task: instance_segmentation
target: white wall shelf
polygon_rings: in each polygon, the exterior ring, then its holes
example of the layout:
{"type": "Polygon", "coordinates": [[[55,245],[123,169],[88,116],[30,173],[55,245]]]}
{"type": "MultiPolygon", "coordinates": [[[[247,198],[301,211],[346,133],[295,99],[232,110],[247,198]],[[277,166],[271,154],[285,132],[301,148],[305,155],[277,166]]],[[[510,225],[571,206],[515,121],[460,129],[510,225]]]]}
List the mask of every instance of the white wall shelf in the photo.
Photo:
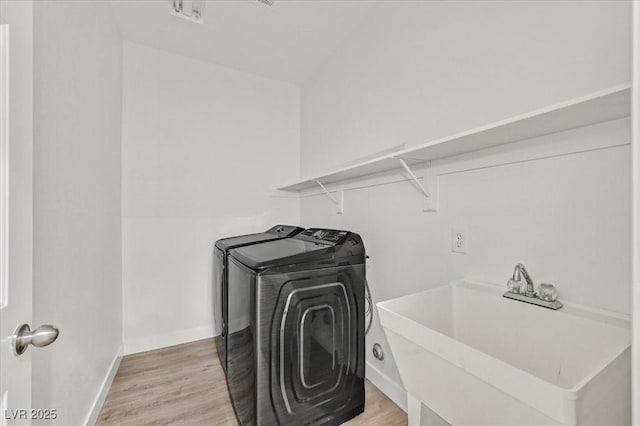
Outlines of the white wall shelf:
{"type": "Polygon", "coordinates": [[[399,159],[404,160],[405,164],[412,165],[514,142],[626,117],[630,116],[631,84],[623,84],[603,90],[473,129],[424,143],[420,145],[395,152],[326,173],[303,179],[297,182],[279,187],[278,190],[296,192],[318,186],[318,182],[326,185],[390,170],[406,168],[399,159]]]}

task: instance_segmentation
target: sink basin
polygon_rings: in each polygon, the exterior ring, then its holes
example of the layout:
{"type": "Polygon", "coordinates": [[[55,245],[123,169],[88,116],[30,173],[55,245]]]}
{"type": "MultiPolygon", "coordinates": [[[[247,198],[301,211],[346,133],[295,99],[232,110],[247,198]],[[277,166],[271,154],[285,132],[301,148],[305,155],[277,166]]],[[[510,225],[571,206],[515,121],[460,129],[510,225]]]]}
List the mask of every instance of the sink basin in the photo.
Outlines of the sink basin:
{"type": "Polygon", "coordinates": [[[408,395],[410,424],[419,424],[422,402],[451,425],[631,425],[630,321],[628,317],[566,303],[564,308],[555,311],[501,297],[504,287],[460,280],[438,288],[378,303],[379,315],[408,395]]]}

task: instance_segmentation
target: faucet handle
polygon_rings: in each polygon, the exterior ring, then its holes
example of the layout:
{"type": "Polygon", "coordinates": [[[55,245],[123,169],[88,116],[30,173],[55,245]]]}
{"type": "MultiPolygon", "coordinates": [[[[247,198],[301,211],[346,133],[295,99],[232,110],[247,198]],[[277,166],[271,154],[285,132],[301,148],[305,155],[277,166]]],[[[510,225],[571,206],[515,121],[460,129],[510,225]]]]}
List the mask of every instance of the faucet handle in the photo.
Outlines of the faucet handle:
{"type": "Polygon", "coordinates": [[[537,295],[541,300],[552,302],[558,300],[558,292],[556,288],[551,284],[543,283],[538,286],[537,295]]]}
{"type": "Polygon", "coordinates": [[[508,290],[510,293],[519,294],[523,293],[523,285],[522,281],[513,279],[509,279],[507,283],[508,290]]]}

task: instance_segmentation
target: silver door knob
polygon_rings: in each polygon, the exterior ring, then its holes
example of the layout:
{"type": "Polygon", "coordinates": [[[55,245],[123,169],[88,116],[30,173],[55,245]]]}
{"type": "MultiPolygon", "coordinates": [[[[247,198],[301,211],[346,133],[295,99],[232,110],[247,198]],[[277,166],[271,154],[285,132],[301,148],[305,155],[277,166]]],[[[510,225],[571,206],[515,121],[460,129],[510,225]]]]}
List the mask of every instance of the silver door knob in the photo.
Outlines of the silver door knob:
{"type": "Polygon", "coordinates": [[[55,341],[59,335],[59,331],[54,325],[43,325],[31,331],[28,324],[21,324],[15,331],[12,337],[12,344],[15,355],[20,355],[25,352],[27,348],[30,344],[36,347],[41,347],[49,345],[55,341]]]}

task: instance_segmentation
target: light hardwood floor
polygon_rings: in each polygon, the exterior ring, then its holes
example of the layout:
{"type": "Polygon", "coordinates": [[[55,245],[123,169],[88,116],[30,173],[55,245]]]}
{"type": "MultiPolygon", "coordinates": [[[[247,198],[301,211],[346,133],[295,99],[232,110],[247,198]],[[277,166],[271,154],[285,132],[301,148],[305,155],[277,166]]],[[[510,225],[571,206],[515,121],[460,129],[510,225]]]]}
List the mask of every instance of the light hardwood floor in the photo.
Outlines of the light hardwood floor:
{"type": "MultiPolygon", "coordinates": [[[[236,419],[228,395],[223,372],[219,363],[213,339],[206,339],[200,341],[127,356],[122,361],[97,422],[99,426],[116,425],[144,425],[148,424],[161,425],[236,425],[236,419]]],[[[351,426],[360,425],[403,426],[407,424],[407,415],[367,380],[365,412],[345,424],[351,426]]]]}

